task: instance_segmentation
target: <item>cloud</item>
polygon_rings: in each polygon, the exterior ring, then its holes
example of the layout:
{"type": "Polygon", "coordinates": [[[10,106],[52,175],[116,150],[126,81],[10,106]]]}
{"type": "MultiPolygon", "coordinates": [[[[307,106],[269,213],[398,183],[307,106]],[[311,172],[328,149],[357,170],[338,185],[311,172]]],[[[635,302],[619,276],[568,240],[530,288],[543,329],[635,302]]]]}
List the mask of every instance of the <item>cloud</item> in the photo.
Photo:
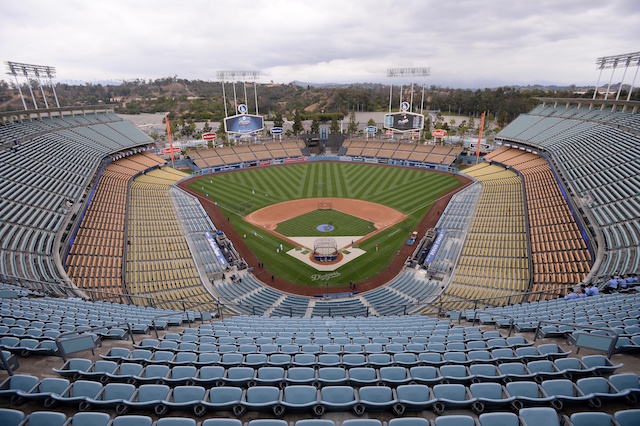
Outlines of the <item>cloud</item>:
{"type": "Polygon", "coordinates": [[[184,78],[214,80],[216,71],[237,69],[260,70],[267,81],[286,82],[296,80],[318,82],[385,82],[387,67],[431,66],[433,72],[427,83],[458,87],[477,87],[490,81],[496,85],[550,83],[594,85],[597,78],[596,57],[637,51],[640,16],[640,3],[633,0],[596,1],[592,0],[540,0],[534,3],[508,0],[477,1],[473,0],[443,1],[425,0],[352,2],[332,0],[318,2],[246,0],[242,2],[194,0],[178,3],[167,0],[143,1],[124,0],[94,1],[68,0],[62,1],[22,0],[5,4],[0,19],[0,40],[6,60],[52,65],[58,69],[58,79],[85,80],[132,78],[155,78],[177,75],[184,78]]]}

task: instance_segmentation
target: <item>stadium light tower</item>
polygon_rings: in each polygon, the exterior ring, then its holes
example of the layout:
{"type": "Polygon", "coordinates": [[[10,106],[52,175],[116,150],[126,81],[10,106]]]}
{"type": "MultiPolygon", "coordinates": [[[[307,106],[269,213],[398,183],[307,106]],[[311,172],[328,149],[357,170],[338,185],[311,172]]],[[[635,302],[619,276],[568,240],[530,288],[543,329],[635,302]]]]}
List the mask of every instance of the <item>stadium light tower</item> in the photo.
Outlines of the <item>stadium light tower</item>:
{"type": "MultiPolygon", "coordinates": [[[[217,78],[220,79],[222,84],[223,98],[225,109],[225,117],[228,117],[225,89],[224,86],[225,80],[229,80],[233,82],[234,102],[234,106],[236,109],[238,105],[235,82],[243,82],[245,103],[248,103],[246,85],[247,80],[257,80],[259,77],[259,71],[216,71],[217,78]]],[[[254,82],[255,112],[258,116],[258,103],[256,83],[254,82]]]]}
{"type": "MultiPolygon", "coordinates": [[[[387,77],[392,78],[401,78],[400,93],[400,105],[403,101],[403,94],[402,85],[405,77],[411,77],[410,111],[412,111],[413,104],[414,78],[419,77],[426,77],[430,76],[430,67],[418,67],[416,68],[391,68],[387,69],[387,77]]],[[[393,84],[390,85],[390,90],[389,113],[391,113],[392,103],[392,90],[393,84]]],[[[422,89],[421,113],[422,113],[424,101],[424,83],[422,89]]]]}
{"type": "Polygon", "coordinates": [[[607,88],[604,99],[607,99],[615,70],[619,67],[624,66],[624,72],[617,92],[616,99],[618,101],[620,93],[626,75],[627,69],[631,66],[636,66],[636,71],[627,96],[627,101],[630,101],[631,95],[640,66],[640,52],[635,52],[633,53],[616,55],[597,58],[596,65],[600,71],[597,83],[594,92],[593,99],[597,97],[599,83],[604,69],[612,69],[611,76],[607,88]]]}
{"type": "Polygon", "coordinates": [[[53,81],[56,72],[54,67],[48,66],[20,63],[7,61],[5,63],[7,67],[7,75],[12,75],[15,79],[23,104],[24,109],[27,110],[26,103],[20,85],[18,78],[19,74],[25,77],[28,86],[31,94],[32,100],[34,104],[34,108],[39,109],[30,83],[30,78],[35,78],[41,91],[45,105],[45,108],[49,108],[48,102],[41,81],[41,77],[45,77],[48,78],[53,92],[57,107],[60,107],[54,85],[53,81]]]}

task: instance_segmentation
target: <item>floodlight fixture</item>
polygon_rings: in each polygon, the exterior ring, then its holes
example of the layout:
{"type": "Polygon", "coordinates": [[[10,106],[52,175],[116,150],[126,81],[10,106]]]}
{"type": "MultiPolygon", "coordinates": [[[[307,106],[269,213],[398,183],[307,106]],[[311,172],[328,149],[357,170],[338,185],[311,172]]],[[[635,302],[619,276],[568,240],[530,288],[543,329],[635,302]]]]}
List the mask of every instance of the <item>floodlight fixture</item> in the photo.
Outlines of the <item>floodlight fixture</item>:
{"type": "Polygon", "coordinates": [[[430,67],[419,67],[415,68],[387,68],[387,76],[392,78],[397,77],[426,77],[430,76],[430,67]]]}
{"type": "Polygon", "coordinates": [[[45,104],[45,108],[49,108],[47,99],[41,81],[41,77],[49,80],[55,99],[57,107],[60,107],[54,85],[53,80],[56,75],[55,67],[44,65],[40,65],[21,63],[10,61],[6,61],[5,63],[7,67],[7,75],[12,75],[15,79],[23,104],[24,109],[27,110],[26,104],[20,85],[18,78],[19,75],[23,76],[26,80],[31,94],[35,109],[38,109],[35,97],[29,80],[32,78],[36,79],[41,90],[43,98],[45,104]]]}
{"type": "Polygon", "coordinates": [[[636,66],[636,71],[628,94],[627,101],[630,100],[632,91],[640,68],[640,51],[631,53],[616,55],[601,57],[596,59],[596,66],[600,71],[593,97],[595,99],[598,92],[598,86],[604,69],[612,69],[610,80],[605,95],[605,100],[607,99],[615,70],[619,67],[624,67],[624,72],[618,90],[616,97],[617,101],[626,75],[627,69],[631,66],[636,66]]]}
{"type": "Polygon", "coordinates": [[[249,70],[235,71],[217,71],[216,74],[217,78],[221,80],[234,81],[241,81],[256,80],[260,77],[260,72],[255,70],[249,70]]]}

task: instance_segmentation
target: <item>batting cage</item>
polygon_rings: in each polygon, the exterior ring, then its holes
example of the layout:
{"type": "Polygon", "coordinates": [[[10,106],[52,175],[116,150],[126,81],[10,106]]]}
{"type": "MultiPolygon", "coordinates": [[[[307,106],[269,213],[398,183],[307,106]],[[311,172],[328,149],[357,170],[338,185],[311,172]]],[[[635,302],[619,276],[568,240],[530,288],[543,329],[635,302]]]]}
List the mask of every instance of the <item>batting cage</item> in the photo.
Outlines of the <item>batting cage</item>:
{"type": "Polygon", "coordinates": [[[321,262],[328,262],[335,261],[338,256],[338,248],[336,240],[332,238],[319,238],[314,241],[313,254],[316,261],[321,262]]]}

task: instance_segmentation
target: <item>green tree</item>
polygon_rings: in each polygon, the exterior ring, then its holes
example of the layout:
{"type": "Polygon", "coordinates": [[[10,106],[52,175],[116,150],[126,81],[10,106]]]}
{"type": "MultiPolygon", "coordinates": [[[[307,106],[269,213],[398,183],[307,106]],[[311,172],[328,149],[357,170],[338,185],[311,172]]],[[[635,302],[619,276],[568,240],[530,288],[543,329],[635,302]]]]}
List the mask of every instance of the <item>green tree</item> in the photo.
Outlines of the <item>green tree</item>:
{"type": "Polygon", "coordinates": [[[284,120],[281,112],[276,112],[273,119],[274,127],[282,127],[284,124],[284,120]]]}
{"type": "Polygon", "coordinates": [[[507,115],[506,111],[502,111],[497,121],[499,126],[499,127],[503,128],[506,124],[507,120],[507,115]]]}
{"type": "Polygon", "coordinates": [[[204,125],[202,131],[204,133],[211,132],[212,129],[208,120],[207,120],[204,125]]]}
{"type": "Polygon", "coordinates": [[[330,129],[330,133],[335,134],[340,133],[340,128],[337,117],[335,116],[333,116],[331,120],[330,129]]]}
{"type": "Polygon", "coordinates": [[[368,120],[367,125],[368,126],[376,126],[376,122],[372,118],[368,120]]]}
{"type": "Polygon", "coordinates": [[[303,130],[302,119],[298,109],[295,111],[292,129],[294,135],[297,135],[303,130]]]}
{"type": "Polygon", "coordinates": [[[353,110],[350,115],[349,120],[348,128],[347,130],[349,134],[356,134],[358,130],[359,121],[358,123],[356,120],[355,113],[353,110]]]}
{"type": "Polygon", "coordinates": [[[311,133],[316,134],[314,133],[319,133],[319,123],[320,125],[319,118],[316,116],[314,116],[312,120],[310,132],[311,133]]]}

